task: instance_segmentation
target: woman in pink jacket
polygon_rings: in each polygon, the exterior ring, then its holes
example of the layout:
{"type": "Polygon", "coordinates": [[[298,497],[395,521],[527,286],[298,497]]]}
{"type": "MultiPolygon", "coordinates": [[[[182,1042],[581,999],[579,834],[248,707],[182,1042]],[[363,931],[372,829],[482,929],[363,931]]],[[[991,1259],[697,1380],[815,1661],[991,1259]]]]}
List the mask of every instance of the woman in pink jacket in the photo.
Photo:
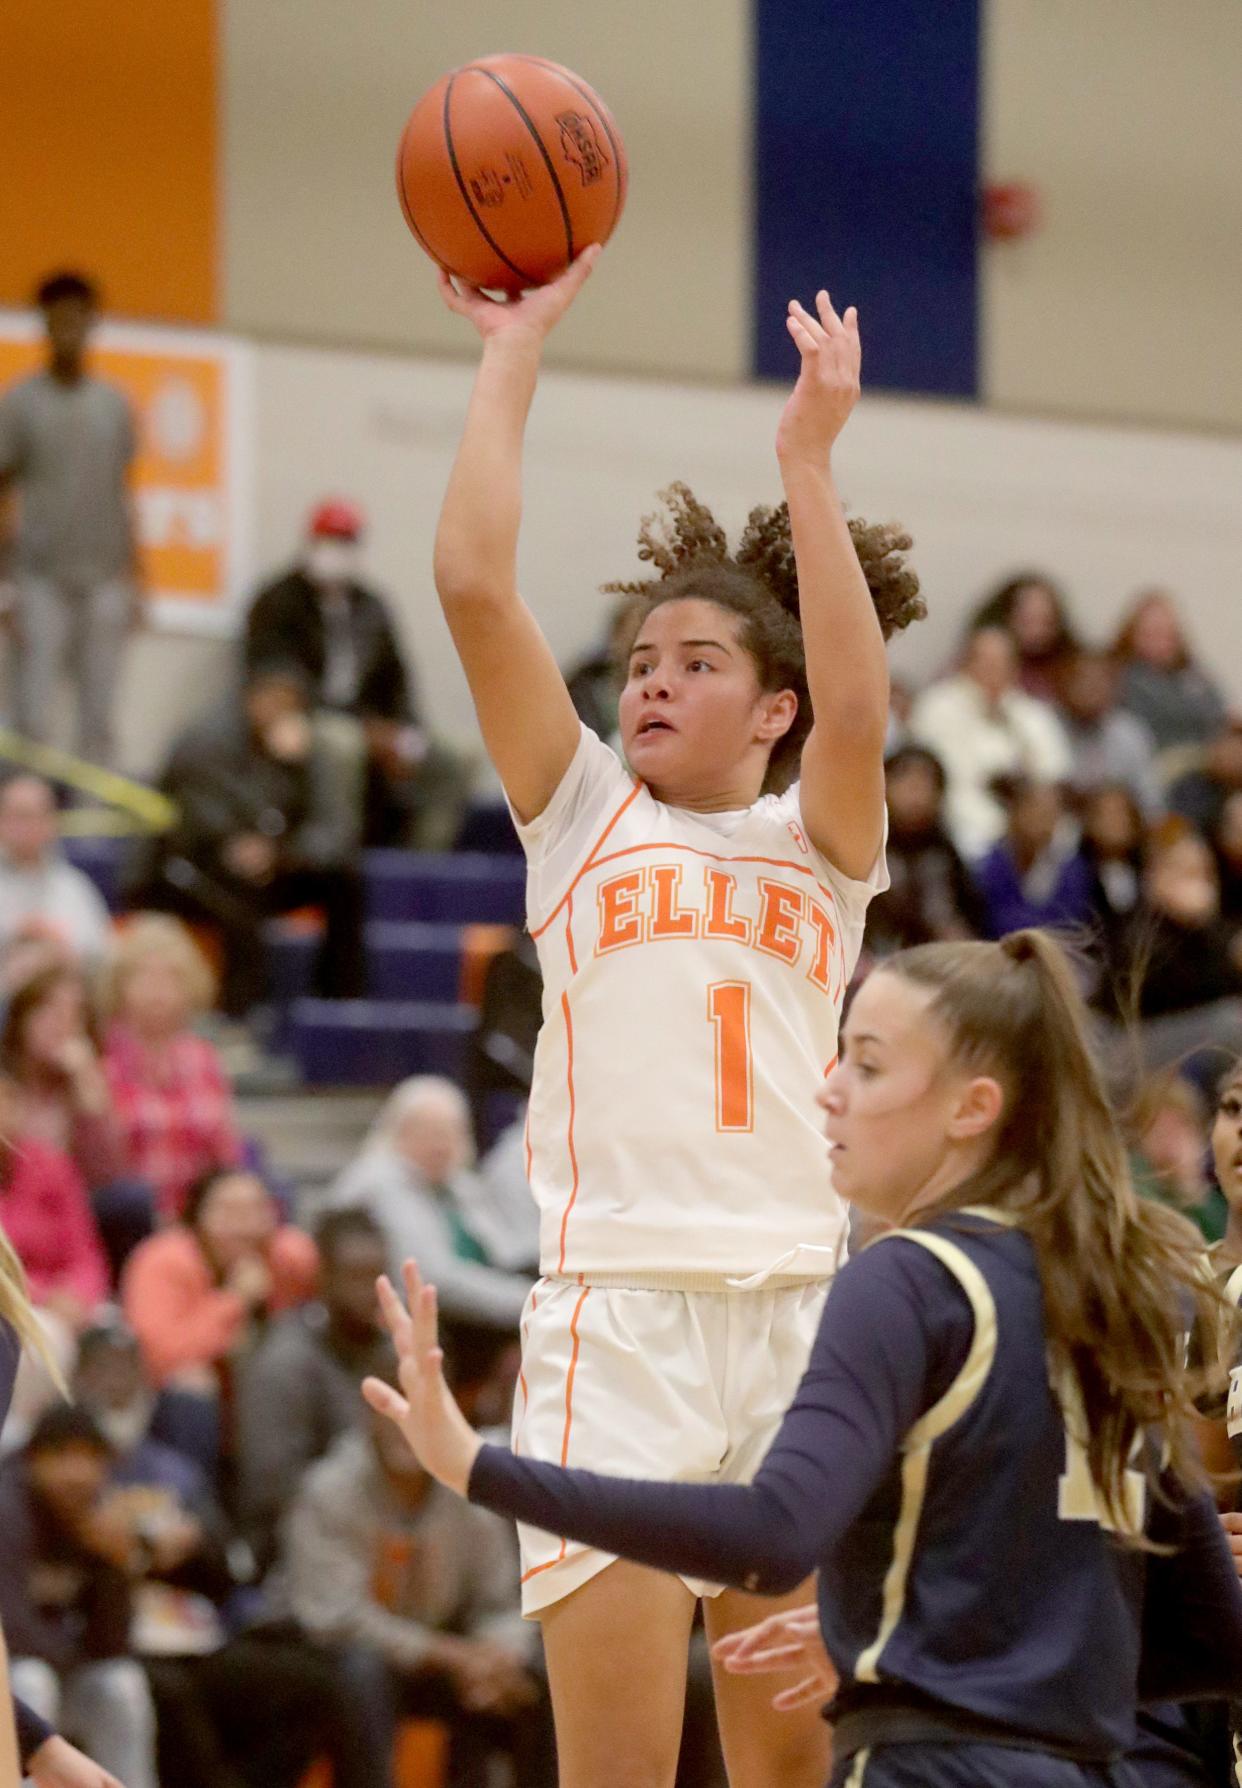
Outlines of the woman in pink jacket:
{"type": "Polygon", "coordinates": [[[230,1376],[235,1360],[249,1349],[271,1316],[315,1295],[318,1261],[314,1243],[301,1229],[280,1224],[276,1207],[262,1180],[249,1171],[226,1164],[207,1172],[189,1190],[183,1220],[150,1237],[130,1256],[121,1293],[126,1314],[141,1344],[151,1376],[160,1385],[175,1379],[181,1386],[211,1394],[230,1376]]]}

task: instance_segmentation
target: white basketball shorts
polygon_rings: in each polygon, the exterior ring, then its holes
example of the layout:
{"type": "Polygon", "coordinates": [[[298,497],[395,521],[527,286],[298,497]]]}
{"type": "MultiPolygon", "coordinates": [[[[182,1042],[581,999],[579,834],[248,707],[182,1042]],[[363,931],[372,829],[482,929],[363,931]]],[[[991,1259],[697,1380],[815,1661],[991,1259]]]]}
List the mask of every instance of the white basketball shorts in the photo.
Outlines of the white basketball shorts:
{"type": "MultiPolygon", "coordinates": [[[[523,1355],[512,1426],[512,1448],[518,1455],[624,1477],[703,1482],[749,1482],[760,1464],[801,1381],[829,1282],[824,1279],[751,1291],[623,1289],[577,1280],[542,1278],[532,1290],[521,1319],[523,1355]]],[[[530,1617],[563,1598],[615,1561],[612,1555],[520,1524],[523,1613],[530,1617]]],[[[715,1595],[720,1586],[684,1579],[695,1595],[715,1595]]]]}

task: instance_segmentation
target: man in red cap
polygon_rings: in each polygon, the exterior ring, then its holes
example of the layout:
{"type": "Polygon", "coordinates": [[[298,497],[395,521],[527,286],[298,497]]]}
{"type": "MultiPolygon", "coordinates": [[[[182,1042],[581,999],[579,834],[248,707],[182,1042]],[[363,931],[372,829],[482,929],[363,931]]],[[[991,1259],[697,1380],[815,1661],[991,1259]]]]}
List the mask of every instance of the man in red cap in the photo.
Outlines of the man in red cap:
{"type": "Polygon", "coordinates": [[[461,776],[446,754],[429,740],[419,720],[412,682],[385,599],[361,581],[361,543],[366,521],[358,505],[337,496],[319,501],[308,518],[306,542],[297,562],[258,593],[247,617],[245,648],[246,670],[275,663],[297,663],[305,672],[315,706],[356,720],[368,761],[364,841],[369,845],[417,844],[429,848],[450,846],[459,821],[461,776]]]}

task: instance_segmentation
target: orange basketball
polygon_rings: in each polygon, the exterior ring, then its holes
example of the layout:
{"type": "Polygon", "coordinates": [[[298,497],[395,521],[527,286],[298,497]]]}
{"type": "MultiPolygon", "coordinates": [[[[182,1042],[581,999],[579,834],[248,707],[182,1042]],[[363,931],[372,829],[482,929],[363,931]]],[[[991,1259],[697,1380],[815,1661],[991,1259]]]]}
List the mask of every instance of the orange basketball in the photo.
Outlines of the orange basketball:
{"type": "Polygon", "coordinates": [[[588,244],[607,242],[618,221],[626,196],[627,163],[624,145],[610,113],[592,88],[567,69],[539,57],[513,54],[485,57],[448,73],[419,100],[404,128],[397,151],[397,188],[406,222],[421,246],[438,264],[476,286],[515,293],[554,279],[588,244]]]}

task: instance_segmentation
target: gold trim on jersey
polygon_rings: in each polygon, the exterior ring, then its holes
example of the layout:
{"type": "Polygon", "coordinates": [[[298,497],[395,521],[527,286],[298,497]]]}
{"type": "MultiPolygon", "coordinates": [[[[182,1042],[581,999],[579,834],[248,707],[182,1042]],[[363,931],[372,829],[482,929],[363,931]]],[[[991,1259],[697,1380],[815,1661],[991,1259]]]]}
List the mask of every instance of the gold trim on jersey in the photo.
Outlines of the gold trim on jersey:
{"type": "Polygon", "coordinates": [[[843,1788],[863,1788],[864,1777],[870,1754],[870,1747],[860,1750],[855,1756],[852,1767],[843,1788]]]}
{"type": "Polygon", "coordinates": [[[982,1272],[962,1249],[939,1234],[913,1229],[895,1231],[886,1239],[901,1238],[918,1243],[932,1253],[958,1281],[971,1306],[975,1330],[965,1362],[948,1390],[911,1428],[902,1443],[901,1511],[894,1531],[892,1559],[884,1581],[881,1622],[875,1640],[859,1655],[853,1675],[860,1682],[878,1682],[878,1660],[903,1616],[908,1579],[924,1500],[932,1446],[966,1412],[981,1390],[994,1364],[997,1340],[996,1304],[982,1272]]]}

